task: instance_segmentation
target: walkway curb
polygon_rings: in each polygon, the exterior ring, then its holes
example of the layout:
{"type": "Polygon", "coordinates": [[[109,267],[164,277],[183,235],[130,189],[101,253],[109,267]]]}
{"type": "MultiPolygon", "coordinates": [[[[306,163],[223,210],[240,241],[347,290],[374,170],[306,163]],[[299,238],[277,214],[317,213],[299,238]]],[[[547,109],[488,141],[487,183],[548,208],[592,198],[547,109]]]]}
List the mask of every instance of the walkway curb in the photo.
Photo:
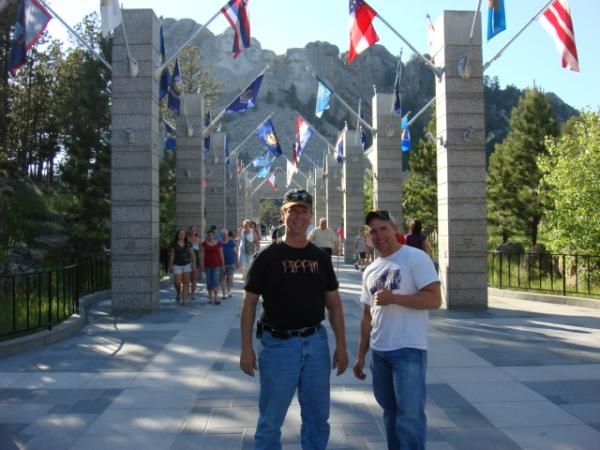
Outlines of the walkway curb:
{"type": "Polygon", "coordinates": [[[111,290],[109,289],[87,295],[80,298],[79,302],[80,314],[74,314],[62,322],[53,327],[51,330],[46,330],[0,342],[0,358],[3,357],[39,348],[61,340],[78,332],[85,323],[87,309],[100,300],[105,300],[111,298],[111,290]]]}
{"type": "Polygon", "coordinates": [[[572,306],[592,308],[600,308],[600,300],[588,298],[562,296],[539,293],[534,293],[502,289],[492,288],[488,288],[488,297],[504,298],[508,298],[556,304],[562,304],[572,306]]]}

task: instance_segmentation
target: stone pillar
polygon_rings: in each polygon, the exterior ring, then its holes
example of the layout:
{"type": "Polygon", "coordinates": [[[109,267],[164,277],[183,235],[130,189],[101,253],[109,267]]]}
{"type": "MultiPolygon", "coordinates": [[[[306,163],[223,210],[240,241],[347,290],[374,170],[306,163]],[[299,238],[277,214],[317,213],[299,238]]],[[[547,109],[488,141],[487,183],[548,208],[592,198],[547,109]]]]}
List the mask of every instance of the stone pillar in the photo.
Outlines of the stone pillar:
{"type": "Polygon", "coordinates": [[[217,229],[221,229],[226,221],[225,216],[225,169],[224,160],[226,135],[222,132],[213,132],[211,142],[211,150],[205,158],[206,174],[206,220],[207,226],[216,225],[217,229]]]}
{"type": "Polygon", "coordinates": [[[459,59],[467,54],[473,11],[446,11],[436,21],[435,28],[439,36],[438,49],[434,50],[437,65],[446,67],[445,74],[436,86],[437,154],[439,250],[439,265],[443,297],[448,308],[487,309],[486,180],[484,106],[480,17],[477,21],[471,54],[471,77],[463,80],[458,72],[459,59]]]}
{"type": "Polygon", "coordinates": [[[234,232],[236,232],[238,225],[238,183],[237,160],[237,155],[233,155],[230,159],[228,164],[225,165],[225,187],[226,191],[225,198],[225,221],[223,227],[234,232]]]}
{"type": "Polygon", "coordinates": [[[112,71],[111,203],[112,312],[116,314],[131,312],[138,313],[157,311],[160,307],[159,298],[159,169],[158,82],[153,77],[153,71],[159,61],[159,21],[151,9],[123,10],[123,17],[129,28],[137,31],[129,36],[129,43],[135,50],[135,56],[139,63],[139,75],[134,78],[129,77],[128,61],[121,27],[117,28],[113,39],[112,60],[112,71]]]}
{"type": "Polygon", "coordinates": [[[369,157],[373,170],[373,192],[374,208],[388,210],[398,222],[400,227],[404,224],[402,210],[402,186],[403,182],[402,171],[402,156],[400,148],[401,138],[400,117],[394,116],[391,112],[393,101],[393,94],[375,94],[372,100],[373,108],[373,125],[378,131],[373,140],[373,145],[369,157]]]}
{"type": "Polygon", "coordinates": [[[246,208],[246,200],[247,182],[247,178],[246,171],[238,176],[237,184],[238,182],[237,201],[238,207],[237,222],[236,229],[241,227],[242,222],[248,215],[246,208]]]}
{"type": "Polygon", "coordinates": [[[358,228],[364,225],[365,214],[364,213],[364,171],[366,163],[361,143],[356,141],[357,130],[346,130],[344,142],[344,160],[342,186],[343,190],[344,216],[344,220],[346,235],[344,254],[344,262],[349,263],[353,263],[354,243],[352,237],[356,235],[358,228]]]}
{"type": "Polygon", "coordinates": [[[199,233],[202,237],[205,229],[204,210],[205,197],[204,192],[204,155],[202,150],[203,146],[204,112],[204,102],[201,95],[191,94],[185,94],[185,108],[188,116],[183,115],[184,107],[181,108],[182,114],[177,117],[176,185],[176,219],[177,227],[187,229],[193,225],[197,227],[199,233]]]}
{"type": "Polygon", "coordinates": [[[342,171],[341,167],[333,156],[328,154],[326,158],[326,177],[325,181],[326,199],[326,215],[329,226],[336,229],[343,220],[343,204],[341,180],[341,175],[342,171]]]}
{"type": "MultiPolygon", "coordinates": [[[[315,213],[316,221],[320,217],[327,217],[326,204],[326,183],[323,177],[323,170],[319,168],[315,168],[314,172],[315,176],[314,193],[314,199],[315,213]]],[[[338,227],[336,226],[340,224],[327,224],[331,228],[338,227]]],[[[318,223],[314,224],[318,226],[318,223]]]]}

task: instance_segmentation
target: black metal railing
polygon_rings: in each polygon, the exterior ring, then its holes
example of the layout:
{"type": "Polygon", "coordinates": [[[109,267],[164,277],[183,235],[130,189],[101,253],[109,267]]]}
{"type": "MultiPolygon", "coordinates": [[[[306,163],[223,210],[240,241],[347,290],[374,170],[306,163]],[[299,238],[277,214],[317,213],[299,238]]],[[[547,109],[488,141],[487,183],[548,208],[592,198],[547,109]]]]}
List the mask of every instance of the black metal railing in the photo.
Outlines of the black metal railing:
{"type": "Polygon", "coordinates": [[[5,339],[43,329],[49,329],[75,313],[79,313],[79,298],[84,295],[110,288],[110,258],[104,257],[89,257],[81,260],[76,264],[58,269],[4,276],[0,276],[0,339],[5,339]]]}
{"type": "Polygon", "coordinates": [[[503,289],[529,290],[566,296],[600,297],[600,256],[544,253],[510,253],[494,251],[488,251],[488,286],[503,289]]]}

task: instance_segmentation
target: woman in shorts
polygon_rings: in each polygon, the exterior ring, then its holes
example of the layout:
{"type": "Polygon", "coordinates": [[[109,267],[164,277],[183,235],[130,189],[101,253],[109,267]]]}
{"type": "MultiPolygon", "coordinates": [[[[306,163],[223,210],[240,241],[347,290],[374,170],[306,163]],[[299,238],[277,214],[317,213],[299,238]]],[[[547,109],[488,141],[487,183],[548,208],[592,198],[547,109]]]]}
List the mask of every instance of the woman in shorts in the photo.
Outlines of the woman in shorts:
{"type": "Polygon", "coordinates": [[[188,305],[189,288],[191,276],[192,268],[195,263],[195,257],[192,248],[189,243],[185,229],[179,229],[176,234],[170,248],[169,259],[169,270],[174,276],[174,281],[176,293],[176,303],[180,302],[184,305],[188,305]]]}

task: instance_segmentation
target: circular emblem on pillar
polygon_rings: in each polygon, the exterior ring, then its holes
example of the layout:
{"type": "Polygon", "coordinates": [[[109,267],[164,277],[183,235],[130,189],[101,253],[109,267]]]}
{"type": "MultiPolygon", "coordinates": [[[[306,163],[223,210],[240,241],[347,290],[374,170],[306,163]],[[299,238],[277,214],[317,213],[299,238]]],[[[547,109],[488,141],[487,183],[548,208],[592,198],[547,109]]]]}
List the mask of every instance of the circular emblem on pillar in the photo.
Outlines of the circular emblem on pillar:
{"type": "Polygon", "coordinates": [[[388,123],[389,124],[386,124],[384,131],[386,136],[390,137],[394,136],[394,129],[393,125],[388,123]]]}

